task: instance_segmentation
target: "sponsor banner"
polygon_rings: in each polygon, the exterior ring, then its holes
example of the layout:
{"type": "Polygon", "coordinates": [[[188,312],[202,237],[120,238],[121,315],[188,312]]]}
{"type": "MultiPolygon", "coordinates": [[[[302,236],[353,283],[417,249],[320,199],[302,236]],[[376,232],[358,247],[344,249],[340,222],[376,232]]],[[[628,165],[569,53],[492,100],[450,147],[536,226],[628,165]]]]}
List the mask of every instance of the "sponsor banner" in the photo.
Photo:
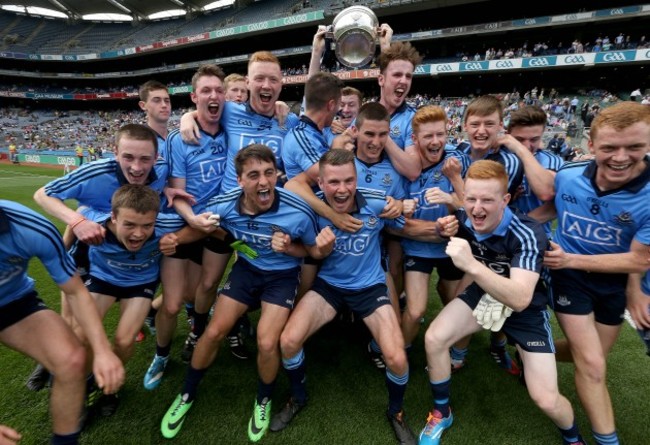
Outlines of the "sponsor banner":
{"type": "Polygon", "coordinates": [[[417,66],[416,66],[414,71],[414,75],[422,75],[429,74],[430,70],[430,65],[426,64],[422,64],[417,66]]]}
{"type": "Polygon", "coordinates": [[[0,91],[0,97],[8,97],[23,98],[27,98],[26,93],[22,92],[4,91],[0,91]]]}
{"type": "Polygon", "coordinates": [[[526,58],[522,59],[522,68],[540,68],[549,66],[553,66],[557,65],[557,56],[544,56],[538,57],[526,58]]]}
{"type": "Polygon", "coordinates": [[[155,49],[154,46],[154,44],[148,44],[146,45],[137,46],[136,48],[136,51],[137,53],[150,51],[155,49]]]}
{"type": "Polygon", "coordinates": [[[68,61],[75,61],[77,60],[77,56],[75,55],[63,55],[63,60],[68,61]]]}
{"type": "Polygon", "coordinates": [[[59,61],[64,60],[64,56],[62,55],[40,55],[41,60],[55,61],[59,61]]]}
{"type": "Polygon", "coordinates": [[[518,58],[516,59],[507,59],[493,60],[489,61],[489,70],[518,69],[522,67],[522,59],[518,58]]]}
{"type": "Polygon", "coordinates": [[[29,54],[27,58],[30,60],[41,60],[41,56],[37,54],[29,54]]]}
{"type": "Polygon", "coordinates": [[[160,41],[160,46],[164,48],[172,46],[176,46],[180,44],[180,39],[172,39],[161,42],[160,41]]]}
{"type": "Polygon", "coordinates": [[[18,153],[18,161],[25,163],[32,163],[43,164],[58,165],[65,166],[63,165],[73,166],[77,165],[78,162],[75,156],[57,156],[53,155],[33,154],[22,154],[18,153]]]}
{"type": "Polygon", "coordinates": [[[308,76],[306,75],[293,75],[289,76],[284,76],[282,80],[283,84],[302,84],[306,83],[308,76]]]}
{"type": "Polygon", "coordinates": [[[551,23],[571,22],[584,20],[589,19],[594,17],[594,12],[585,12],[581,13],[576,13],[560,15],[551,17],[551,23]]]}
{"type": "Polygon", "coordinates": [[[617,8],[605,9],[595,11],[595,17],[603,17],[616,16],[628,14],[632,14],[641,11],[641,5],[635,5],[633,6],[621,7],[617,8]]]}
{"type": "Polygon", "coordinates": [[[210,34],[208,33],[203,33],[195,35],[186,37],[183,38],[185,39],[187,43],[191,43],[206,40],[210,38],[210,34]]]}
{"type": "Polygon", "coordinates": [[[560,66],[575,65],[583,65],[588,63],[595,64],[595,53],[585,53],[581,54],[571,54],[555,56],[557,57],[556,65],[560,66]]]}
{"type": "Polygon", "coordinates": [[[551,17],[547,16],[542,17],[532,18],[513,20],[512,23],[513,27],[523,27],[539,25],[547,24],[551,22],[551,17]]]}
{"type": "Polygon", "coordinates": [[[92,54],[81,54],[76,56],[77,58],[77,60],[94,60],[98,58],[98,55],[94,53],[90,53],[92,54]]]}
{"type": "Polygon", "coordinates": [[[480,32],[493,31],[505,27],[511,27],[513,22],[507,21],[505,22],[495,22],[482,24],[474,25],[468,27],[469,30],[475,32],[480,32]]]}
{"type": "Polygon", "coordinates": [[[13,54],[13,58],[18,59],[28,59],[31,57],[29,57],[30,55],[22,53],[11,53],[13,54]]]}
{"type": "Polygon", "coordinates": [[[448,63],[434,64],[430,65],[430,74],[433,75],[449,73],[456,72],[460,72],[460,63],[456,62],[452,63],[448,63]]]}
{"type": "MultiPolygon", "coordinates": [[[[114,58],[119,57],[119,52],[117,51],[106,51],[108,52],[104,52],[100,53],[100,58],[114,58]]],[[[135,52],[140,52],[136,49],[138,48],[133,48],[135,52]]]]}
{"type": "Polygon", "coordinates": [[[472,62],[460,62],[459,67],[461,72],[472,71],[481,71],[489,69],[489,61],[476,61],[472,62]]]}
{"type": "Polygon", "coordinates": [[[639,61],[643,61],[650,60],[650,49],[645,48],[647,49],[636,50],[635,59],[633,60],[639,61]]]}
{"type": "Polygon", "coordinates": [[[600,52],[595,54],[595,63],[607,63],[618,62],[635,61],[636,50],[628,50],[626,51],[620,51],[600,52]]]}
{"type": "Polygon", "coordinates": [[[434,36],[433,35],[433,31],[426,31],[422,32],[419,32],[411,33],[410,36],[412,39],[420,39],[430,37],[434,36]]]}
{"type": "Polygon", "coordinates": [[[182,94],[191,93],[192,91],[192,86],[190,85],[183,85],[185,86],[173,87],[169,88],[168,90],[170,94],[182,94]]]}
{"type": "Polygon", "coordinates": [[[39,99],[52,99],[57,100],[70,99],[74,99],[74,95],[72,94],[47,93],[26,93],[26,97],[29,98],[38,100],[39,99]]]}
{"type": "Polygon", "coordinates": [[[650,11],[650,5],[642,5],[641,11],[643,12],[647,12],[650,11]]]}

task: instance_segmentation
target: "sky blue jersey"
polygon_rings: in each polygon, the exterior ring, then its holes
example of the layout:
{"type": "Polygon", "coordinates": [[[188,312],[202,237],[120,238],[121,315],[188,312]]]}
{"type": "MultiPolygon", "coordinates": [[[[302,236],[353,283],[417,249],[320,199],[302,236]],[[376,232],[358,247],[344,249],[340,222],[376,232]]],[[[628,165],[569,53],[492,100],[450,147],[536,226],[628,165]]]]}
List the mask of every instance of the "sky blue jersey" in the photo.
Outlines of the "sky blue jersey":
{"type": "Polygon", "coordinates": [[[384,191],[386,195],[402,201],[406,196],[407,182],[405,178],[398,173],[395,169],[387,156],[383,153],[380,161],[373,164],[365,163],[355,156],[355,166],[357,173],[357,181],[359,185],[365,188],[384,191]]]}
{"type": "Polygon", "coordinates": [[[204,211],[207,201],[213,196],[219,193],[226,167],[227,155],[227,137],[223,129],[214,136],[201,130],[201,136],[199,140],[199,145],[191,145],[183,141],[179,129],[170,133],[167,142],[167,149],[170,168],[170,177],[185,179],[186,183],[185,190],[196,198],[196,204],[191,207],[196,215],[204,211]]]}
{"type": "Polygon", "coordinates": [[[289,180],[310,168],[319,161],[322,155],[329,150],[329,145],[326,140],[324,134],[318,128],[316,124],[307,115],[302,115],[297,126],[291,129],[287,134],[284,139],[282,150],[282,159],[284,166],[284,170],[289,180]]]}
{"type": "MultiPolygon", "coordinates": [[[[513,196],[515,196],[520,185],[522,184],[524,172],[523,165],[520,159],[514,154],[509,151],[505,146],[501,146],[497,152],[489,150],[487,154],[483,159],[492,160],[504,165],[506,172],[508,175],[508,192],[513,196]]],[[[471,158],[471,144],[464,144],[456,149],[459,150],[470,158],[470,162],[475,162],[471,158]]]]}
{"type": "Polygon", "coordinates": [[[251,144],[259,143],[268,146],[275,154],[279,170],[283,170],[282,159],[282,153],[283,141],[290,128],[295,127],[298,123],[298,117],[292,113],[288,115],[285,124],[281,127],[276,118],[262,115],[255,112],[248,103],[244,104],[238,104],[234,102],[225,102],[220,124],[226,129],[228,137],[228,152],[225,176],[222,183],[222,191],[226,192],[238,186],[234,160],[238,152],[243,148],[251,144]]]}
{"type": "MultiPolygon", "coordinates": [[[[522,181],[522,182],[518,199],[514,201],[513,206],[526,214],[540,206],[544,203],[532,191],[525,174],[522,181]]],[[[564,162],[560,156],[548,150],[537,150],[533,157],[546,169],[556,172],[561,168],[564,162]]],[[[549,238],[551,235],[551,222],[547,222],[544,226],[544,230],[549,238]]]]}
{"type": "MultiPolygon", "coordinates": [[[[102,212],[110,212],[112,195],[119,187],[128,183],[119,165],[115,159],[101,159],[84,165],[60,178],[54,180],[45,185],[45,194],[62,200],[71,199],[76,199],[80,206],[87,206],[102,212]]],[[[160,193],[165,186],[168,174],[168,163],[163,159],[159,157],[150,173],[147,183],[150,187],[160,193]]]]}
{"type": "Polygon", "coordinates": [[[130,252],[126,248],[108,228],[107,225],[110,215],[92,210],[84,209],[83,213],[85,217],[106,227],[106,236],[103,243],[89,246],[90,274],[113,285],[123,287],[135,286],[150,283],[159,279],[160,271],[160,262],[162,255],[158,247],[160,239],[164,234],[174,232],[181,229],[184,225],[184,220],[176,214],[167,214],[159,213],[155,223],[155,229],[154,233],[137,252],[130,252]]]}
{"type": "Polygon", "coordinates": [[[411,123],[416,111],[415,109],[409,106],[405,102],[393,112],[390,118],[390,137],[400,148],[404,149],[409,146],[413,145],[412,138],[412,127],[411,123]]]}
{"type": "MultiPolygon", "coordinates": [[[[337,228],[326,218],[318,216],[318,230],[329,225],[336,237],[335,245],[331,254],[322,261],[318,276],[332,286],[353,290],[359,290],[367,288],[373,285],[385,282],[385,274],[381,266],[380,236],[382,230],[385,225],[399,229],[403,228],[405,222],[403,216],[393,220],[379,218],[386,203],[386,196],[384,192],[370,189],[358,188],[355,198],[356,209],[350,214],[363,222],[363,227],[354,233],[345,232],[337,228]]],[[[324,194],[320,191],[316,196],[325,201],[324,194]]]]}
{"type": "Polygon", "coordinates": [[[270,209],[257,215],[249,215],[241,212],[240,202],[243,197],[243,191],[238,187],[209,201],[207,210],[220,215],[222,227],[233,235],[238,240],[242,240],[260,255],[254,260],[241,255],[237,259],[247,261],[257,269],[270,271],[285,270],[300,266],[302,258],[274,252],[271,246],[271,240],[274,232],[278,231],[289,235],[292,240],[301,241],[306,245],[314,245],[317,232],[315,214],[303,199],[289,191],[281,188],[275,188],[275,199],[270,209]]]}
{"type": "Polygon", "coordinates": [[[27,275],[28,263],[31,258],[36,257],[43,263],[53,280],[58,284],[64,284],[76,273],[76,267],[71,257],[67,254],[60,235],[56,228],[49,220],[32,210],[20,204],[5,200],[0,200],[0,308],[34,290],[34,280],[27,275]]]}
{"type": "MultiPolygon", "coordinates": [[[[445,150],[444,155],[439,163],[423,169],[419,176],[416,180],[409,183],[408,188],[408,198],[417,198],[418,202],[417,209],[411,218],[429,221],[435,221],[439,218],[449,214],[447,206],[434,203],[427,203],[425,196],[426,191],[431,188],[438,188],[447,193],[452,193],[454,190],[450,181],[442,172],[442,168],[446,160],[451,157],[455,157],[459,159],[461,166],[461,176],[465,176],[466,171],[469,165],[469,158],[465,155],[455,150],[449,151],[445,150]]],[[[405,238],[402,241],[404,253],[411,256],[426,258],[443,258],[447,256],[445,253],[446,243],[433,243],[413,240],[405,238]]]]}
{"type": "Polygon", "coordinates": [[[557,210],[558,222],[555,239],[565,252],[580,254],[604,254],[628,252],[633,239],[650,246],[650,161],[645,159],[646,167],[642,174],[621,188],[605,192],[598,190],[595,184],[595,179],[597,168],[595,161],[571,163],[565,164],[556,175],[555,184],[555,206],[557,210]]]}

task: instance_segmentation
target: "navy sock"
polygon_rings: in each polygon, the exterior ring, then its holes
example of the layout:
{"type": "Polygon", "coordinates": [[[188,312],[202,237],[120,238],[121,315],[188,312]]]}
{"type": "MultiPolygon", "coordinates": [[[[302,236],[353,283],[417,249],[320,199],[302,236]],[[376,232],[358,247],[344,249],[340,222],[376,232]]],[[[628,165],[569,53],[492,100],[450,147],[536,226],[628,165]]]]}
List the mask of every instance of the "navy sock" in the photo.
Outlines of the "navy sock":
{"type": "Polygon", "coordinates": [[[185,395],[186,394],[188,395],[187,402],[193,401],[196,396],[198,386],[204,375],[207,369],[196,369],[189,365],[188,368],[183,387],[181,394],[185,395]]]}
{"type": "Polygon", "coordinates": [[[393,416],[402,410],[404,395],[405,395],[406,387],[409,377],[409,373],[408,368],[403,375],[397,375],[395,374],[387,368],[386,371],[386,379],[385,379],[389,397],[388,414],[393,416]]]}
{"type": "Polygon", "coordinates": [[[156,345],[156,354],[160,357],[168,357],[170,353],[171,347],[171,343],[167,344],[169,345],[164,346],[156,345]]]}
{"type": "Polygon", "coordinates": [[[572,426],[566,429],[563,429],[559,427],[558,428],[560,431],[565,442],[572,443],[577,442],[580,436],[578,428],[576,423],[574,419],[574,422],[572,426]]]}
{"type": "Polygon", "coordinates": [[[307,395],[305,386],[306,376],[306,372],[304,360],[304,351],[302,348],[295,356],[288,359],[283,358],[282,362],[288,376],[290,384],[292,396],[297,403],[304,404],[307,402],[307,395]]]}
{"type": "Polygon", "coordinates": [[[155,308],[151,307],[147,315],[147,317],[150,317],[154,319],[155,320],[156,315],[158,311],[155,308]]]}
{"type": "Polygon", "coordinates": [[[195,313],[194,306],[194,304],[190,303],[185,303],[185,306],[187,317],[194,317],[195,313]]]}
{"type": "Polygon", "coordinates": [[[450,410],[449,404],[450,390],[450,377],[439,381],[430,381],[430,386],[432,393],[434,401],[434,409],[439,411],[443,417],[448,417],[450,410]]]}
{"type": "Polygon", "coordinates": [[[262,404],[265,399],[270,401],[275,385],[275,380],[270,383],[265,383],[260,379],[258,379],[257,400],[257,404],[262,404]]]}
{"type": "Polygon", "coordinates": [[[51,440],[51,445],[77,445],[80,435],[80,431],[74,433],[65,435],[53,434],[51,440]]]}
{"type": "Polygon", "coordinates": [[[192,331],[197,338],[201,336],[204,332],[208,321],[209,313],[199,313],[195,311],[194,314],[194,320],[193,324],[192,331]]]}

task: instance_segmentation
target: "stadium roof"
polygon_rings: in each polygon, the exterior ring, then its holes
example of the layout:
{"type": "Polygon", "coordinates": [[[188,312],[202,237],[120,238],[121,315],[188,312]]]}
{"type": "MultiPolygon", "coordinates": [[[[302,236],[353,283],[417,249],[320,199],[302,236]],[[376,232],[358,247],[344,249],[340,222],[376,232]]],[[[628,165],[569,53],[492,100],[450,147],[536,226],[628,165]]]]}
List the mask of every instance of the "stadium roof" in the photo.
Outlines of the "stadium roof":
{"type": "MultiPolygon", "coordinates": [[[[181,15],[186,12],[197,11],[205,11],[234,4],[234,0],[223,0],[219,1],[211,0],[0,0],[0,7],[16,12],[22,12],[14,7],[10,9],[6,6],[17,6],[25,12],[24,8],[28,8],[30,15],[63,17],[61,14],[74,19],[82,19],[90,15],[101,14],[117,14],[139,19],[153,19],[165,17],[157,15],[170,11],[178,11],[174,16],[181,15]],[[51,14],[46,10],[53,11],[60,14],[51,14]],[[30,8],[40,8],[34,10],[30,8]]],[[[120,20],[109,16],[102,18],[96,16],[95,20],[120,20]]]]}

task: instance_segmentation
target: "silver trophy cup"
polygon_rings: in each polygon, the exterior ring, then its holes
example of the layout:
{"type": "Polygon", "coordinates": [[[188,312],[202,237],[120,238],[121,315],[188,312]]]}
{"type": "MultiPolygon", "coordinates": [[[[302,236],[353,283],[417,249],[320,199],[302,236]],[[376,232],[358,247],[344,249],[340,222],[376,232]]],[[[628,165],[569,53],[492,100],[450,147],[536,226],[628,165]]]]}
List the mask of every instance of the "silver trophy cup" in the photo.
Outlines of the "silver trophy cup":
{"type": "Polygon", "coordinates": [[[341,64],[353,68],[365,65],[371,61],[375,53],[377,38],[378,19],[372,10],[364,6],[351,6],[340,12],[334,19],[328,36],[332,38],[335,46],[334,50],[336,57],[341,64]]]}

